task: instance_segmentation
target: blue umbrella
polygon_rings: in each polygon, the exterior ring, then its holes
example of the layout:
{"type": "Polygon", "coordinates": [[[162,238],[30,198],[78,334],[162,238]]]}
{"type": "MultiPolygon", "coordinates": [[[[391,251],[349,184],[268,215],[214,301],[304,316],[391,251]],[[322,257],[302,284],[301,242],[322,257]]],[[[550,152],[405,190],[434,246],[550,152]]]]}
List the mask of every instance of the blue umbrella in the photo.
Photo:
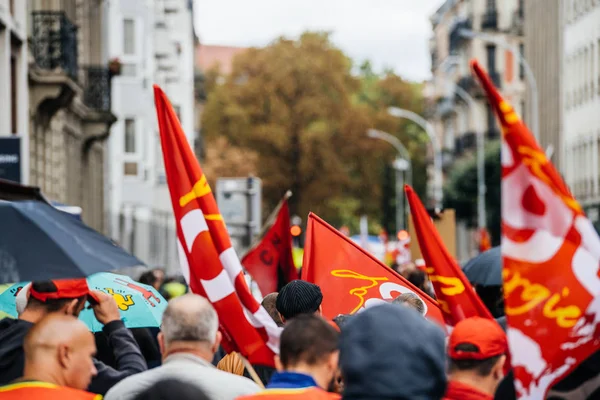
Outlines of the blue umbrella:
{"type": "Polygon", "coordinates": [[[473,284],[484,286],[502,286],[502,264],[501,247],[497,246],[489,250],[478,255],[466,263],[462,269],[469,281],[473,284]]]}
{"type": "MultiPolygon", "coordinates": [[[[128,328],[153,327],[161,326],[162,315],[167,305],[167,301],[153,287],[139,283],[126,276],[108,273],[98,273],[87,278],[89,289],[102,291],[113,296],[119,308],[122,320],[128,328]]],[[[4,312],[10,316],[16,318],[17,314],[15,301],[18,290],[28,283],[22,282],[14,285],[0,294],[0,313],[4,312]]],[[[92,309],[86,305],[79,317],[89,328],[93,332],[102,331],[102,324],[96,320],[92,309]]]]}
{"type": "Polygon", "coordinates": [[[0,220],[2,224],[0,231],[0,284],[24,281],[41,281],[54,279],[87,277],[95,273],[116,270],[145,264],[107,238],[71,216],[41,201],[0,201],[0,220]]]}

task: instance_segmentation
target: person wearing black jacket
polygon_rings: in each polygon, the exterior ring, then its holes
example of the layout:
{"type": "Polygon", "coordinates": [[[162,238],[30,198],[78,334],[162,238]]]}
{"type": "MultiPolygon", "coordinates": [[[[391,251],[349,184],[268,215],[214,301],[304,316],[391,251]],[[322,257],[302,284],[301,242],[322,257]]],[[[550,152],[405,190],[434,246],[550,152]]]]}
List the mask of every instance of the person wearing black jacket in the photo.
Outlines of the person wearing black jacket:
{"type": "Polygon", "coordinates": [[[25,309],[16,320],[6,318],[0,321],[0,385],[7,384],[23,375],[24,361],[23,339],[34,324],[47,315],[54,313],[78,316],[87,301],[91,303],[96,319],[104,325],[103,332],[107,337],[113,352],[116,368],[111,367],[97,360],[93,361],[98,372],[88,387],[88,391],[103,395],[113,386],[123,379],[134,374],[147,370],[147,365],[133,336],[120,319],[120,315],[115,301],[111,296],[99,291],[90,291],[85,279],[75,279],[44,282],[34,282],[31,286],[29,293],[29,298],[25,309]]]}

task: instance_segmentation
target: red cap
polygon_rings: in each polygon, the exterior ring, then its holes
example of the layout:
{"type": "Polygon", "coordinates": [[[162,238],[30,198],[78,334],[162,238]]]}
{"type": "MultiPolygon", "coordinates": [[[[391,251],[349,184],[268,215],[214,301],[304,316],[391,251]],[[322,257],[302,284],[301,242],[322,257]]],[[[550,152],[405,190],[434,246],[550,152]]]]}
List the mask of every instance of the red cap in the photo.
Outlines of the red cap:
{"type": "Polygon", "coordinates": [[[456,360],[481,360],[508,353],[508,344],[506,335],[498,323],[494,320],[478,317],[473,317],[461,321],[455,326],[450,336],[448,346],[449,358],[456,360]],[[456,347],[461,344],[470,344],[476,346],[479,351],[457,351],[456,347]]]}
{"type": "Polygon", "coordinates": [[[76,279],[54,280],[50,281],[52,285],[52,290],[40,292],[35,289],[35,282],[31,287],[30,292],[30,296],[42,302],[53,299],[74,299],[86,296],[88,296],[88,301],[97,303],[99,300],[89,289],[86,279],[76,279]]]}

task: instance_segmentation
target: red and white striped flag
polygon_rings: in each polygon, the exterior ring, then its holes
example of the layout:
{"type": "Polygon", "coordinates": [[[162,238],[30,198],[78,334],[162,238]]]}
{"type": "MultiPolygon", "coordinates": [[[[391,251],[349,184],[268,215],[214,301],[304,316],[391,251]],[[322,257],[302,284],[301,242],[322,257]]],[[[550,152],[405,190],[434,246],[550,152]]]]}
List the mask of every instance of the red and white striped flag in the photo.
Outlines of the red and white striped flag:
{"type": "Polygon", "coordinates": [[[210,187],[191,149],[177,116],[164,92],[155,84],[154,89],[155,100],[167,180],[177,227],[179,257],[183,273],[193,293],[205,296],[214,306],[218,314],[226,346],[248,358],[251,363],[274,366],[274,354],[278,352],[280,330],[265,310],[253,297],[246,284],[239,259],[232,245],[224,222],[218,208],[210,187]]]}
{"type": "Polygon", "coordinates": [[[549,389],[600,348],[600,240],[592,225],[554,167],[511,105],[502,98],[488,76],[477,63],[473,61],[472,66],[496,113],[502,129],[502,231],[503,285],[508,326],[508,336],[517,393],[520,399],[545,399],[549,389]]]}

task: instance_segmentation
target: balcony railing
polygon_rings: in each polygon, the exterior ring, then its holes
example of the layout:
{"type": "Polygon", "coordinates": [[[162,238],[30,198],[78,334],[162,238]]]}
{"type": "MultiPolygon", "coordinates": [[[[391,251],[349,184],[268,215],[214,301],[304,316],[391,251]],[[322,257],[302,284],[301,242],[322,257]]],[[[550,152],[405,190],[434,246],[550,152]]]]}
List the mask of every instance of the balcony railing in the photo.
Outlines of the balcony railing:
{"type": "Polygon", "coordinates": [[[109,69],[107,67],[99,66],[88,66],[84,68],[84,73],[82,85],[84,89],[84,103],[89,107],[95,110],[108,112],[111,111],[111,77],[109,69]]]}
{"type": "Polygon", "coordinates": [[[496,9],[487,9],[483,15],[482,19],[481,28],[482,30],[491,29],[496,29],[498,24],[498,13],[496,9]]]}
{"type": "Polygon", "coordinates": [[[32,29],[31,46],[34,59],[37,66],[42,69],[47,70],[61,69],[70,77],[76,80],[78,72],[77,37],[77,28],[66,16],[65,12],[49,11],[34,11],[32,14],[32,29]]]}
{"type": "Polygon", "coordinates": [[[456,54],[457,50],[463,43],[466,39],[461,36],[461,30],[472,30],[472,23],[471,19],[467,17],[456,21],[450,30],[449,37],[449,54],[456,54]]]}

